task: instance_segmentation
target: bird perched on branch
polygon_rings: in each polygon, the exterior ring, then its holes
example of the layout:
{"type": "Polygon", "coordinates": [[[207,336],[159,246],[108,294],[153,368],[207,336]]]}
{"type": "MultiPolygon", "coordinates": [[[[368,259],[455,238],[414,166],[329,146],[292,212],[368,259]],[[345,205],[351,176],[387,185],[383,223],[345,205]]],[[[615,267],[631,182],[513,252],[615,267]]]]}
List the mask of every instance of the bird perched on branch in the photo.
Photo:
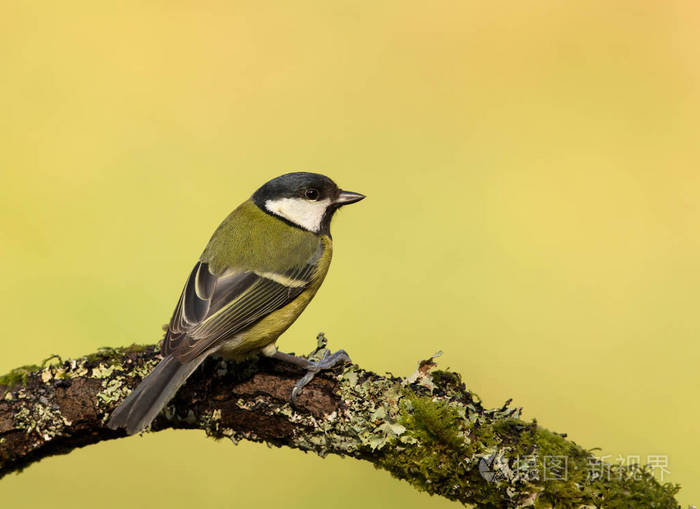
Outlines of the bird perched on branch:
{"type": "Polygon", "coordinates": [[[187,280],[168,327],[162,346],[163,359],[113,412],[108,423],[111,429],[124,428],[128,434],[134,434],[148,426],[202,361],[212,353],[237,360],[255,352],[303,367],[308,373],[294,386],[292,400],[317,372],[351,360],[342,349],[316,362],[281,352],[275,346],[276,340],[299,316],[318,290],[328,270],[332,254],[330,223],[334,213],[341,207],[364,199],[362,194],[342,190],[327,176],[306,172],[287,173],[267,182],[227,217],[216,230],[187,280]]]}

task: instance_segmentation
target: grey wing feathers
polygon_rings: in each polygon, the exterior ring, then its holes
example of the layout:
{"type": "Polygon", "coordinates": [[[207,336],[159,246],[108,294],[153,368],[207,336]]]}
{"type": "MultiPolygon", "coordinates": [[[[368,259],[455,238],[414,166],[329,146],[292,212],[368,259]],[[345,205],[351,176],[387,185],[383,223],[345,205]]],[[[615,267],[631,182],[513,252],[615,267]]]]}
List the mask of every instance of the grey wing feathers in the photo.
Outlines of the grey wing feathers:
{"type": "Polygon", "coordinates": [[[163,346],[163,354],[170,354],[188,349],[188,333],[204,321],[207,316],[216,312],[229,300],[253,284],[256,278],[255,273],[241,272],[218,277],[210,272],[208,264],[200,261],[194,267],[183,290],[170,323],[163,346]]]}
{"type": "Polygon", "coordinates": [[[228,271],[218,276],[211,273],[207,263],[200,261],[195,266],[186,284],[172,318],[163,345],[163,353],[172,355],[182,362],[189,362],[197,357],[218,347],[221,343],[297,297],[310,284],[316,269],[316,263],[310,263],[282,274],[259,273],[251,271],[228,271]]]}

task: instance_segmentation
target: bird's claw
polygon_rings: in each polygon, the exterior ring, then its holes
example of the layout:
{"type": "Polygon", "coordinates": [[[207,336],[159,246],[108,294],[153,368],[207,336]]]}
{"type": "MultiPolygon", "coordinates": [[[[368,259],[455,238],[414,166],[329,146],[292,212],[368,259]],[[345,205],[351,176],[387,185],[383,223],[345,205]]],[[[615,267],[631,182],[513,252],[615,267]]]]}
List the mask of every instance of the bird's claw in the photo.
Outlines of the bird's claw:
{"type": "Polygon", "coordinates": [[[350,363],[351,360],[348,354],[343,350],[339,350],[333,353],[328,350],[325,350],[321,359],[317,361],[310,361],[306,368],[307,370],[306,374],[296,383],[292,391],[291,399],[293,404],[296,402],[296,398],[300,395],[303,389],[308,383],[312,381],[316,374],[325,370],[331,369],[339,364],[350,363]]]}

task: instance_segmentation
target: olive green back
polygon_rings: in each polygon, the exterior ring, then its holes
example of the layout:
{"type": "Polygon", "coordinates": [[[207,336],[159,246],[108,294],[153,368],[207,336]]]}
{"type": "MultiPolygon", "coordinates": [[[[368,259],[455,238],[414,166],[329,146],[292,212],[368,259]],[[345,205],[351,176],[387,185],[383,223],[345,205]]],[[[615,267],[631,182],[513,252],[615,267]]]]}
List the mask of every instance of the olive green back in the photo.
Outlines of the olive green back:
{"type": "Polygon", "coordinates": [[[280,272],[304,265],[318,252],[321,241],[318,235],[286,223],[282,220],[264,212],[251,200],[247,200],[234,210],[220,225],[214,233],[203,253],[201,259],[208,262],[213,273],[218,275],[227,268],[259,271],[280,272]]]}

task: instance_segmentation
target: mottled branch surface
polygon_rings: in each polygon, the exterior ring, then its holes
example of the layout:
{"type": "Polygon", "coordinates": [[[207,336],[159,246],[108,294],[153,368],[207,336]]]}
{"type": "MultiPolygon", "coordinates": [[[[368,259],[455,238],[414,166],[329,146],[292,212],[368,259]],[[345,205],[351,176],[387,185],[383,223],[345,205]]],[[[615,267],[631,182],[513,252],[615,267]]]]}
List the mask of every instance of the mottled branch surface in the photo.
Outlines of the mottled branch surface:
{"type": "MultiPolygon", "coordinates": [[[[314,452],[320,455],[337,454],[365,460],[424,491],[483,508],[575,508],[594,507],[617,508],[676,508],[677,486],[659,483],[645,467],[602,464],[588,451],[562,436],[519,418],[521,410],[505,406],[494,409],[484,408],[475,394],[467,390],[458,374],[434,369],[433,360],[424,361],[418,371],[406,379],[379,375],[351,366],[320,375],[306,387],[294,406],[289,403],[292,387],[301,374],[293,368],[268,359],[255,359],[238,364],[210,358],[192,377],[153,424],[152,430],[196,428],[215,438],[244,439],[314,452]]],[[[108,349],[74,360],[48,359],[43,365],[20,368],[0,378],[0,477],[23,468],[40,459],[100,441],[124,437],[123,433],[110,430],[104,425],[111,411],[161,359],[156,346],[133,346],[128,348],[108,349]]]]}

